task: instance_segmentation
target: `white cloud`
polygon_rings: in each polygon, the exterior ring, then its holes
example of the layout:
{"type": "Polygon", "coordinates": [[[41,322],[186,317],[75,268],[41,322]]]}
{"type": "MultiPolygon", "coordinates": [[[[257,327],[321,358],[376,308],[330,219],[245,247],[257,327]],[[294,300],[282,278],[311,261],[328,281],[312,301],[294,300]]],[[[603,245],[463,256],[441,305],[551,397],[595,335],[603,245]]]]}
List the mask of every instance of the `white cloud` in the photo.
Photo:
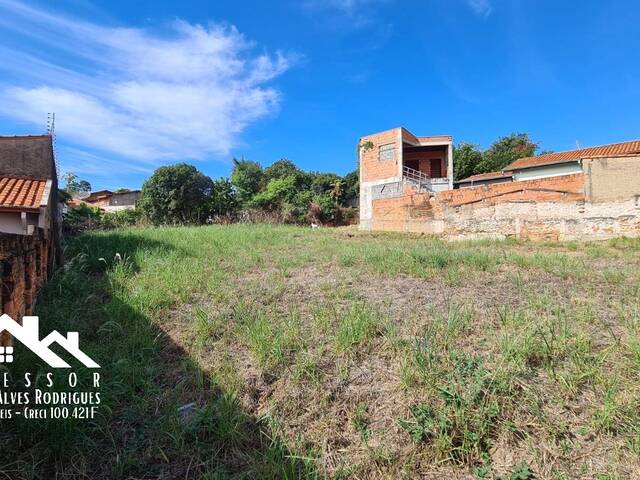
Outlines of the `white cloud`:
{"type": "MultiPolygon", "coordinates": [[[[235,27],[216,24],[204,26],[176,20],[163,35],[139,28],[109,28],[48,13],[8,0],[0,0],[0,27],[47,46],[42,52],[59,51],[64,61],[57,61],[46,53],[39,55],[16,48],[3,47],[0,52],[5,60],[0,66],[21,81],[0,83],[0,114],[42,127],[48,112],[55,112],[57,137],[83,150],[96,149],[136,161],[142,166],[178,159],[197,159],[225,155],[240,142],[240,135],[251,124],[278,111],[282,95],[267,83],[285,72],[295,59],[291,55],[254,53],[255,47],[235,27]]],[[[92,157],[83,156],[89,163],[92,157]]]]}
{"type": "Polygon", "coordinates": [[[467,3],[476,15],[484,17],[488,17],[492,11],[492,6],[490,0],[467,0],[467,3]]]}

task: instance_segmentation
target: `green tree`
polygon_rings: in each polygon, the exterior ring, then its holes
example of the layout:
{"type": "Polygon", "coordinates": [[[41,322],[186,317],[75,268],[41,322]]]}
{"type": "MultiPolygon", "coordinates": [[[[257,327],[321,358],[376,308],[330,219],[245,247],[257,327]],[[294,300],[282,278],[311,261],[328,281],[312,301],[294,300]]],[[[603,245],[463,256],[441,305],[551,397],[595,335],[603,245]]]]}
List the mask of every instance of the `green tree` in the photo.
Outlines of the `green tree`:
{"type": "Polygon", "coordinates": [[[287,159],[280,159],[268,167],[264,169],[264,177],[267,182],[273,179],[281,178],[289,176],[294,176],[302,173],[295,164],[291,161],[287,159]]]}
{"type": "Polygon", "coordinates": [[[334,173],[314,172],[311,175],[311,190],[316,194],[320,194],[327,193],[333,190],[336,181],[341,180],[341,177],[334,173]]]}
{"type": "Polygon", "coordinates": [[[344,178],[344,190],[343,203],[347,202],[358,197],[359,195],[359,168],[347,174],[344,178]]]}
{"type": "Polygon", "coordinates": [[[475,168],[474,173],[484,173],[502,170],[507,165],[520,158],[533,156],[538,147],[538,143],[533,142],[526,133],[515,133],[508,136],[499,138],[496,142],[494,142],[488,150],[484,152],[482,160],[475,168]]]}
{"type": "Polygon", "coordinates": [[[239,199],[242,203],[246,203],[250,201],[254,195],[258,193],[262,188],[265,182],[265,177],[264,172],[260,164],[256,162],[247,160],[233,158],[233,168],[231,176],[231,182],[237,191],[239,199]]]}
{"type": "Polygon", "coordinates": [[[126,193],[132,191],[128,188],[122,187],[115,190],[114,189],[114,193],[118,194],[122,193],[126,193]]]}
{"type": "Polygon", "coordinates": [[[261,208],[267,210],[275,210],[283,206],[284,203],[292,200],[298,191],[297,184],[297,179],[295,175],[291,175],[281,178],[274,178],[269,182],[264,190],[256,194],[249,205],[254,208],[261,208]]]}
{"type": "Polygon", "coordinates": [[[67,172],[62,175],[62,179],[65,183],[64,189],[67,193],[73,197],[78,195],[82,193],[87,193],[91,191],[91,185],[88,181],[80,179],[75,173],[71,172],[67,172]]]}
{"type": "Polygon", "coordinates": [[[215,215],[226,216],[232,216],[237,213],[239,206],[236,190],[229,179],[223,177],[213,182],[211,197],[211,213],[215,215]]]}
{"type": "Polygon", "coordinates": [[[141,194],[140,207],[148,219],[155,224],[170,223],[204,223],[210,214],[213,185],[212,180],[193,166],[183,163],[158,168],[148,180],[144,183],[141,194]]]}
{"type": "Polygon", "coordinates": [[[458,180],[469,177],[475,173],[477,167],[481,162],[483,158],[482,152],[478,149],[476,145],[462,142],[453,148],[454,172],[454,180],[458,180]]]}

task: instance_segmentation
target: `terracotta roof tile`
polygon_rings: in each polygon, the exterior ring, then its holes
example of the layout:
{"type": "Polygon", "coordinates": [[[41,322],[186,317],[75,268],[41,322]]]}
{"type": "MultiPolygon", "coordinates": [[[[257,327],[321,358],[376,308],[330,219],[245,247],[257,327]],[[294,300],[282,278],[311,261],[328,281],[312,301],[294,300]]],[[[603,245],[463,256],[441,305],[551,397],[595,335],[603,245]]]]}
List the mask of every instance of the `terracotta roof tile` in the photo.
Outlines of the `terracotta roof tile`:
{"type": "Polygon", "coordinates": [[[42,198],[46,188],[47,180],[43,179],[25,178],[6,176],[0,176],[0,208],[33,209],[39,209],[42,198]]]}
{"type": "Polygon", "coordinates": [[[574,150],[523,158],[515,161],[503,169],[507,171],[550,164],[561,163],[579,159],[623,156],[627,155],[640,154],[640,140],[632,141],[574,150]]]}

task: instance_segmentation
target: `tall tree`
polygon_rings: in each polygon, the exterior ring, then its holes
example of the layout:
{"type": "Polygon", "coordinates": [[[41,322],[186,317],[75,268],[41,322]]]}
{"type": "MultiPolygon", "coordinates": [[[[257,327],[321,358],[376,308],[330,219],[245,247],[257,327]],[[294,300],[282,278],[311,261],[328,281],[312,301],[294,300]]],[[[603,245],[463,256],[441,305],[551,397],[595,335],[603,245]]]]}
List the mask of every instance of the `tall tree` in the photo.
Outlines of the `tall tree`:
{"type": "Polygon", "coordinates": [[[243,203],[249,202],[253,196],[263,188],[265,181],[264,172],[260,164],[256,162],[243,159],[239,159],[233,158],[233,164],[234,164],[231,176],[231,181],[237,190],[239,199],[243,203]]]}
{"type": "Polygon", "coordinates": [[[526,133],[514,133],[508,136],[500,138],[492,144],[490,148],[484,152],[482,160],[475,168],[474,173],[484,173],[488,172],[499,171],[517,159],[527,157],[533,156],[538,147],[538,143],[533,142],[526,133]]]}
{"type": "Polygon", "coordinates": [[[478,165],[482,162],[483,156],[481,152],[476,145],[462,142],[453,148],[454,170],[454,180],[460,180],[468,177],[474,174],[478,165]]]}
{"type": "Polygon", "coordinates": [[[201,223],[206,221],[211,209],[211,197],[213,186],[212,180],[193,166],[183,163],[158,168],[142,187],[140,206],[146,217],[155,224],[170,223],[201,223]]]}
{"type": "Polygon", "coordinates": [[[80,194],[85,193],[89,193],[91,190],[91,185],[88,181],[80,179],[75,173],[71,172],[67,172],[62,175],[62,179],[65,183],[64,189],[70,196],[74,197],[80,194]]]}

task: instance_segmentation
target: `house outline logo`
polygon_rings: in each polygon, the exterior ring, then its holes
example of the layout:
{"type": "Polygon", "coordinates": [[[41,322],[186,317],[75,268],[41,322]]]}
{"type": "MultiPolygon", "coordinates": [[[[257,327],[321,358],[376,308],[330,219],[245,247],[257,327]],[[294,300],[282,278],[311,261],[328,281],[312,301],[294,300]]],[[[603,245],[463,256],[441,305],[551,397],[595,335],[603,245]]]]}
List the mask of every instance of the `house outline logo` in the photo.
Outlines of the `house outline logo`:
{"type": "MultiPolygon", "coordinates": [[[[98,364],[83,352],[79,348],[79,332],[68,332],[66,337],[55,330],[41,340],[39,338],[39,317],[35,316],[24,316],[22,326],[7,314],[3,314],[0,318],[0,333],[6,330],[16,339],[53,368],[71,368],[71,366],[49,348],[52,344],[56,343],[88,368],[101,368],[98,364]]],[[[12,355],[6,355],[7,359],[8,363],[12,361],[12,355]]],[[[5,350],[12,348],[5,346],[5,350]]],[[[13,351],[9,350],[8,353],[13,351]]]]}

